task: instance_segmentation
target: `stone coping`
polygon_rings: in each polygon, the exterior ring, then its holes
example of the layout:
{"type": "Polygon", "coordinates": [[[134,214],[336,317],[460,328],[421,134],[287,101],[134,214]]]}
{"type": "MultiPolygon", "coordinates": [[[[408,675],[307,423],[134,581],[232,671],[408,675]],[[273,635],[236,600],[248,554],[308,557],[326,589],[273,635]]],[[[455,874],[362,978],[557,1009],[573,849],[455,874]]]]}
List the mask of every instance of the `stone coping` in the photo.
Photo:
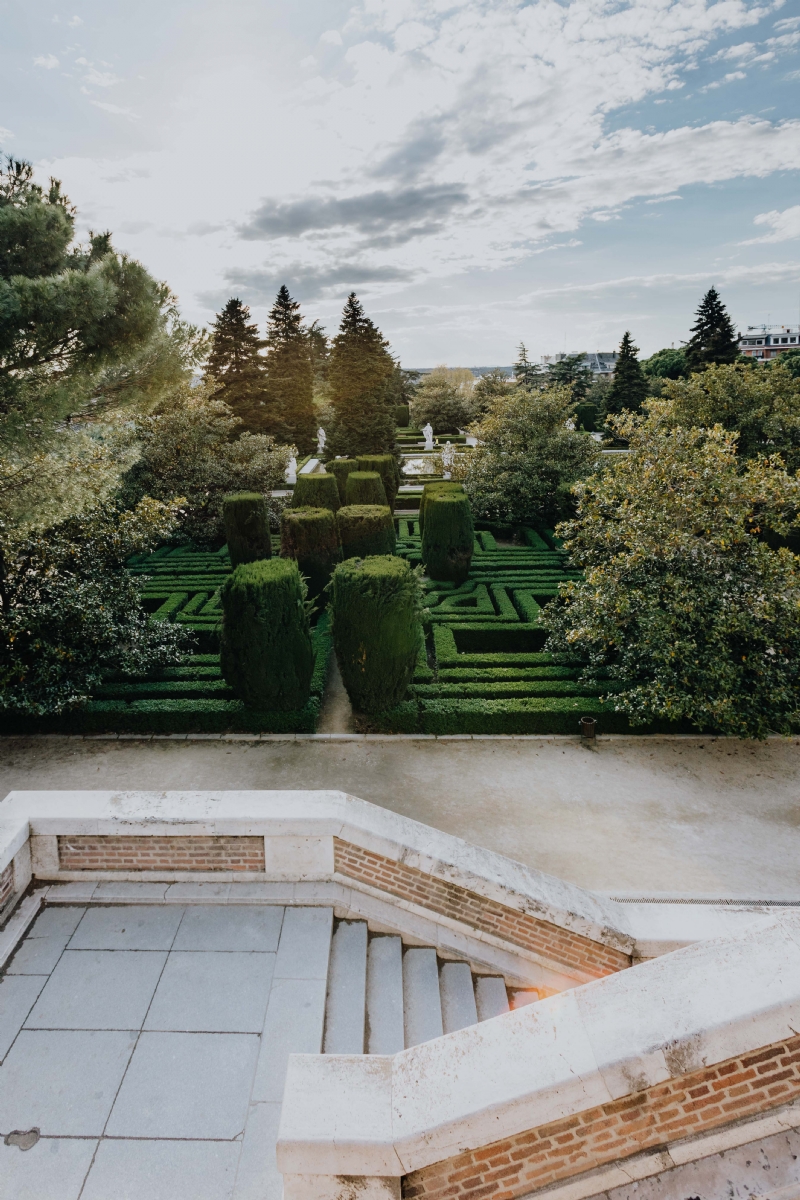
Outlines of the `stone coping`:
{"type": "Polygon", "coordinates": [[[800,917],[786,913],[733,937],[712,939],[542,1001],[536,1004],[387,1057],[294,1055],[290,1060],[278,1144],[278,1164],[294,1196],[292,1178],[303,1178],[306,1197],[339,1196],[334,1177],[354,1176],[362,1180],[364,1196],[400,1194],[391,1182],[433,1164],[616,1101],[764,1047],[796,1039],[800,1014],[800,917]]]}

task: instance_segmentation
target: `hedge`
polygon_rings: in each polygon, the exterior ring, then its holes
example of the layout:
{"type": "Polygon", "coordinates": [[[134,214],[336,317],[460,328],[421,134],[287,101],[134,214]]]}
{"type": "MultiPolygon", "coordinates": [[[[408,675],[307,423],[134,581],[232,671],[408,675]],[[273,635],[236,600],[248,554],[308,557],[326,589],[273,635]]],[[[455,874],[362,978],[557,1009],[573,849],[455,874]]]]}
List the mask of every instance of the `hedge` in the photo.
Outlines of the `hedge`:
{"type": "Polygon", "coordinates": [[[346,488],[347,478],[350,473],[358,469],[358,464],[356,459],[341,458],[332,460],[326,463],[326,471],[331,474],[336,478],[341,506],[346,503],[346,488]]]}
{"type": "Polygon", "coordinates": [[[347,506],[358,505],[374,505],[385,506],[389,503],[381,476],[377,471],[359,471],[350,472],[347,478],[346,489],[347,506]]]}
{"type": "Polygon", "coordinates": [[[272,554],[268,512],[265,498],[262,494],[253,492],[243,492],[223,497],[223,518],[229,555],[233,568],[241,564],[270,558],[272,554]]]}
{"type": "Polygon", "coordinates": [[[335,512],[340,507],[341,503],[337,479],[334,474],[324,473],[314,473],[306,475],[298,475],[292,496],[291,507],[296,508],[324,508],[335,512]]]}
{"type": "Polygon", "coordinates": [[[309,598],[317,599],[329,582],[333,568],[341,559],[341,550],[334,511],[323,508],[290,508],[283,511],[281,521],[281,557],[296,559],[301,573],[307,578],[309,598]]]}
{"type": "Polygon", "coordinates": [[[422,537],[422,557],[426,572],[432,580],[450,580],[457,584],[464,582],[468,577],[475,546],[473,519],[468,498],[463,492],[436,492],[426,503],[424,527],[422,537]]]}
{"type": "Polygon", "coordinates": [[[400,484],[401,478],[397,463],[392,454],[377,454],[358,457],[358,471],[367,473],[377,472],[381,477],[389,506],[393,511],[400,484]]]}
{"type": "Polygon", "coordinates": [[[343,559],[367,557],[373,555],[394,554],[396,549],[396,536],[391,511],[386,505],[348,505],[339,509],[336,518],[343,559]]]}
{"type": "Polygon", "coordinates": [[[451,492],[464,493],[463,484],[456,481],[435,481],[424,484],[419,506],[419,533],[421,538],[424,533],[425,511],[427,504],[431,502],[434,495],[440,492],[451,492]]]}

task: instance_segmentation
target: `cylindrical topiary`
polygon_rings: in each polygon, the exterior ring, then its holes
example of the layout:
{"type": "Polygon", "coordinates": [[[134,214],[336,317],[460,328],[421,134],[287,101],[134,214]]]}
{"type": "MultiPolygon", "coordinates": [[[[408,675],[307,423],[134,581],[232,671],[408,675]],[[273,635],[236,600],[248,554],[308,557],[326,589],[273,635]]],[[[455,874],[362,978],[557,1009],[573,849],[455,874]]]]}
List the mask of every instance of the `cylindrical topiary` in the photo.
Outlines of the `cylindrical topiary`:
{"type": "Polygon", "coordinates": [[[234,568],[241,564],[271,558],[272,552],[267,505],[264,496],[259,493],[244,492],[223,497],[223,518],[229,554],[234,568]]]}
{"type": "Polygon", "coordinates": [[[326,473],[312,473],[307,475],[298,475],[294,488],[292,498],[292,507],[305,507],[325,508],[335,511],[340,507],[341,501],[336,477],[332,474],[326,473]]]}
{"type": "Polygon", "coordinates": [[[358,472],[376,472],[380,474],[385,490],[387,503],[393,510],[400,482],[400,473],[394,456],[390,454],[358,456],[358,472]]]}
{"type": "Polygon", "coordinates": [[[399,405],[395,407],[395,418],[397,427],[402,428],[408,428],[410,421],[409,405],[399,405]]]}
{"type": "Polygon", "coordinates": [[[394,706],[403,700],[413,676],[420,640],[420,626],[417,603],[417,581],[405,560],[390,555],[345,561],[334,570],[331,591],[334,646],[342,678],[353,707],[362,713],[377,713],[394,706]]]}
{"type": "Polygon", "coordinates": [[[335,476],[337,482],[341,504],[346,504],[346,484],[348,475],[352,472],[358,470],[357,460],[348,458],[331,459],[326,465],[326,471],[335,476]]]}
{"type": "Polygon", "coordinates": [[[425,511],[427,505],[435,494],[442,492],[452,492],[463,493],[463,487],[462,483],[455,481],[440,481],[429,482],[424,485],[419,508],[419,530],[420,536],[424,533],[425,511]]]}
{"type": "Polygon", "coordinates": [[[442,581],[449,580],[461,585],[468,578],[474,546],[474,525],[468,498],[464,493],[439,491],[427,502],[422,542],[422,558],[426,572],[431,579],[442,581]]]}
{"type": "Polygon", "coordinates": [[[391,510],[385,505],[350,505],[341,507],[336,515],[338,533],[344,559],[374,555],[394,554],[396,549],[396,535],[391,510]]]}
{"type": "Polygon", "coordinates": [[[346,497],[347,505],[373,505],[386,506],[388,502],[385,489],[380,474],[376,471],[359,471],[350,472],[347,478],[346,491],[346,497]]]}
{"type": "Polygon", "coordinates": [[[304,591],[297,563],[289,559],[274,558],[240,565],[226,580],[221,590],[223,617],[220,645],[220,661],[223,677],[247,706],[262,710],[290,710],[302,708],[309,698],[314,658],[308,618],[304,604],[304,591]]]}
{"type": "Polygon", "coordinates": [[[309,598],[317,599],[329,581],[333,567],[342,559],[335,515],[329,508],[286,508],[282,514],[281,529],[281,556],[296,560],[301,573],[307,577],[309,598]]]}

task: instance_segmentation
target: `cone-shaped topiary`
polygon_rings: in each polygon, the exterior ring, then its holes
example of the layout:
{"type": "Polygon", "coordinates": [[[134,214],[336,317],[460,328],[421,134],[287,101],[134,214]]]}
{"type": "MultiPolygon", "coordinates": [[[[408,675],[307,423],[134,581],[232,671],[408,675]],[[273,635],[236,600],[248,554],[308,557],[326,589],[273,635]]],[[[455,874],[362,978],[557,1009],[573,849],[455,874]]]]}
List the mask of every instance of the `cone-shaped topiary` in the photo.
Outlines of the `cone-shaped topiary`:
{"type": "Polygon", "coordinates": [[[388,502],[385,489],[379,473],[375,471],[368,472],[359,470],[350,473],[347,478],[346,491],[347,505],[375,505],[386,506],[388,502]]]}
{"type": "Polygon", "coordinates": [[[347,458],[331,459],[326,465],[326,470],[336,477],[341,504],[346,504],[346,483],[348,475],[352,472],[358,470],[357,460],[347,458]]]}
{"type": "Polygon", "coordinates": [[[391,510],[385,505],[350,505],[341,507],[336,515],[338,532],[344,559],[374,555],[394,554],[396,547],[396,536],[391,510]]]}
{"type": "Polygon", "coordinates": [[[298,475],[294,488],[292,498],[292,507],[308,507],[327,508],[333,511],[337,510],[341,503],[337,481],[336,477],[332,474],[324,473],[314,473],[306,475],[298,475]]]}
{"type": "Polygon", "coordinates": [[[451,580],[457,584],[465,582],[468,577],[474,546],[474,525],[468,497],[460,492],[445,492],[439,491],[427,502],[422,540],[422,557],[426,572],[431,579],[443,581],[451,580]]]}
{"type": "Polygon", "coordinates": [[[247,706],[262,710],[289,710],[302,708],[309,698],[314,658],[308,618],[304,607],[305,592],[296,561],[276,558],[242,564],[226,580],[221,590],[223,617],[220,645],[220,661],[223,677],[247,706]]]}
{"type": "Polygon", "coordinates": [[[224,497],[223,502],[223,518],[230,559],[234,569],[241,564],[271,558],[272,550],[266,501],[262,494],[244,492],[224,497]]]}
{"type": "Polygon", "coordinates": [[[333,568],[341,559],[341,551],[334,513],[329,509],[308,507],[285,509],[282,514],[281,529],[281,557],[296,559],[301,573],[307,577],[309,598],[317,599],[329,581],[333,568]]]}
{"type": "Polygon", "coordinates": [[[387,503],[393,510],[400,482],[400,473],[394,456],[390,454],[380,455],[358,456],[358,472],[376,472],[380,474],[385,490],[387,503]]]}
{"type": "Polygon", "coordinates": [[[435,494],[442,492],[455,492],[461,494],[463,493],[463,487],[462,483],[455,481],[435,481],[424,485],[422,495],[420,499],[419,516],[419,531],[421,536],[424,531],[425,515],[425,510],[427,505],[435,494]]]}
{"type": "Polygon", "coordinates": [[[420,625],[417,600],[417,580],[405,560],[390,555],[345,561],[334,570],[331,591],[334,646],[343,681],[353,707],[362,713],[377,713],[402,702],[412,678],[420,642],[420,625]]]}
{"type": "Polygon", "coordinates": [[[408,405],[399,405],[395,407],[395,418],[397,427],[402,428],[408,428],[410,423],[410,414],[408,405]]]}

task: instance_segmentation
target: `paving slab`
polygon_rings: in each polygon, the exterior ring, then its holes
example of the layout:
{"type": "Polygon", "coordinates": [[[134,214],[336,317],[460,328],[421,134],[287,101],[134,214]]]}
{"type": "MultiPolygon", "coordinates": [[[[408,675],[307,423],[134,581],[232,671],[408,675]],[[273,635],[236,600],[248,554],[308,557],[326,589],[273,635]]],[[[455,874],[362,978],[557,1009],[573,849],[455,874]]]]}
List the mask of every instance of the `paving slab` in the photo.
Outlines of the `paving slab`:
{"type": "Polygon", "coordinates": [[[282,1102],[288,1057],[292,1053],[321,1053],[325,1009],[326,979],[275,979],[271,988],[252,1096],[253,1102],[282,1102]]]}
{"type": "Polygon", "coordinates": [[[277,1166],[276,1155],[276,1145],[281,1109],[281,1103],[259,1103],[250,1105],[232,1199],[233,1200],[283,1200],[283,1178],[277,1166]]]}
{"type": "Polygon", "coordinates": [[[141,951],[65,950],[26,1022],[26,1027],[44,1029],[140,1029],[145,1017],[167,957],[165,952],[141,951]]]}
{"type": "Polygon", "coordinates": [[[124,1139],[101,1141],[80,1200],[205,1200],[228,1200],[232,1193],[240,1150],[239,1143],[124,1139]]]}
{"type": "Polygon", "coordinates": [[[86,911],[84,907],[73,906],[55,907],[47,907],[43,908],[26,935],[27,939],[64,936],[66,940],[71,936],[86,911]]]}
{"type": "Polygon", "coordinates": [[[45,937],[26,938],[18,947],[6,968],[8,975],[49,975],[55,967],[64,951],[70,935],[66,933],[45,937]]]}
{"type": "Polygon", "coordinates": [[[287,909],[284,918],[275,969],[275,979],[327,979],[333,916],[333,909],[324,907],[293,907],[287,909]]]}
{"type": "Polygon", "coordinates": [[[173,946],[174,951],[277,951],[284,911],[280,906],[248,906],[228,905],[224,906],[206,905],[187,909],[179,928],[173,946]]]}
{"type": "Polygon", "coordinates": [[[141,1035],[107,1125],[108,1136],[131,1138],[161,1138],[232,1139],[243,1132],[259,1047],[259,1037],[247,1034],[146,1032],[141,1035]]]}
{"type": "Polygon", "coordinates": [[[91,950],[117,950],[168,951],[172,945],[183,913],[180,908],[168,908],[163,905],[119,905],[106,907],[91,907],[86,912],[70,941],[70,949],[91,950]]]}
{"type": "Polygon", "coordinates": [[[263,1025],[275,961],[275,953],[251,952],[211,952],[173,951],[167,960],[145,1022],[147,1030],[175,1031],[260,1033],[263,1025]]]}
{"type": "Polygon", "coordinates": [[[0,1200],[78,1200],[97,1143],[95,1139],[63,1139],[41,1138],[30,1150],[22,1151],[17,1146],[5,1146],[0,1140],[0,1200]]]}
{"type": "Polygon", "coordinates": [[[32,1008],[47,979],[42,976],[6,975],[0,981],[0,1062],[4,1058],[32,1008]]]}
{"type": "Polygon", "coordinates": [[[43,1135],[63,1137],[97,1137],[102,1133],[121,1080],[135,1045],[136,1035],[128,1032],[96,1031],[43,1031],[22,1029],[0,1068],[0,1136],[13,1130],[38,1127],[43,1135]]]}

